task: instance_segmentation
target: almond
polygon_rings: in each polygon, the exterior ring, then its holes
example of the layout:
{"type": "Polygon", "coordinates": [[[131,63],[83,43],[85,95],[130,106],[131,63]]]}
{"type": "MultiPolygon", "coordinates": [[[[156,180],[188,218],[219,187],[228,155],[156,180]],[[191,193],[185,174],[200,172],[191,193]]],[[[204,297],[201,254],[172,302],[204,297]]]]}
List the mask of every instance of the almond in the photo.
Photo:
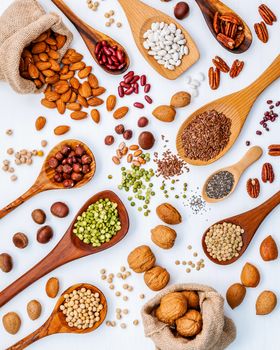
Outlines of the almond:
{"type": "Polygon", "coordinates": [[[76,52],[72,53],[69,57],[69,62],[72,63],[80,62],[83,58],[83,55],[80,54],[76,52]]]}
{"type": "Polygon", "coordinates": [[[191,96],[188,92],[182,91],[180,91],[173,95],[171,99],[170,105],[175,108],[180,108],[185,107],[189,105],[191,100],[191,96]]]}
{"type": "Polygon", "coordinates": [[[78,75],[80,79],[84,79],[84,78],[88,77],[92,70],[92,67],[88,66],[87,67],[79,71],[78,75]]]}
{"type": "Polygon", "coordinates": [[[62,35],[57,35],[56,38],[57,46],[58,50],[62,48],[65,44],[66,42],[66,38],[67,40],[66,36],[62,35]]]}
{"type": "Polygon", "coordinates": [[[75,111],[71,113],[70,116],[73,120],[80,120],[85,119],[88,115],[88,113],[87,112],[79,111],[75,111]]]}
{"type": "Polygon", "coordinates": [[[87,104],[93,107],[98,106],[103,104],[104,102],[103,100],[97,97],[94,97],[92,98],[87,101],[89,103],[87,104]]]}
{"type": "Polygon", "coordinates": [[[246,263],[243,268],[241,274],[241,280],[242,284],[246,287],[250,287],[252,288],[257,287],[260,281],[260,274],[257,268],[253,265],[249,263],[246,263]]]}
{"type": "Polygon", "coordinates": [[[276,260],[278,257],[278,248],[276,243],[272,236],[270,235],[264,239],[260,246],[260,254],[263,260],[265,261],[269,261],[276,260]]]}
{"type": "Polygon", "coordinates": [[[32,48],[32,53],[35,54],[39,54],[45,52],[47,48],[47,44],[43,41],[41,42],[39,42],[35,44],[32,48]]]}
{"type": "Polygon", "coordinates": [[[50,59],[49,62],[51,64],[51,68],[53,71],[60,72],[61,68],[60,70],[60,65],[56,60],[52,59],[50,59]]]}
{"type": "Polygon", "coordinates": [[[124,106],[119,108],[114,112],[113,117],[116,119],[120,119],[124,117],[125,117],[129,110],[130,109],[126,106],[124,106]]]}
{"type": "Polygon", "coordinates": [[[115,95],[111,95],[107,97],[106,104],[107,111],[109,111],[109,112],[113,110],[115,108],[116,104],[116,102],[117,100],[115,95]]]}
{"type": "Polygon", "coordinates": [[[60,96],[57,92],[53,91],[48,91],[46,92],[45,93],[45,98],[49,101],[53,101],[51,102],[57,101],[60,97],[60,96]]]}
{"type": "Polygon", "coordinates": [[[61,100],[66,103],[68,103],[71,97],[72,93],[71,89],[70,88],[67,92],[61,95],[61,100]]]}
{"type": "Polygon", "coordinates": [[[43,129],[46,123],[46,118],[42,116],[40,116],[36,119],[35,126],[36,130],[39,131],[43,129]]]}
{"type": "Polygon", "coordinates": [[[272,312],[276,306],[277,304],[277,298],[275,294],[271,291],[263,291],[259,296],[257,299],[256,304],[256,314],[259,315],[266,315],[272,312]]]}
{"type": "Polygon", "coordinates": [[[243,285],[239,283],[235,283],[228,288],[226,295],[227,303],[228,301],[229,306],[233,309],[240,305],[243,301],[245,297],[246,293],[246,289],[243,285]]]}
{"type": "Polygon", "coordinates": [[[75,63],[71,65],[70,64],[69,70],[72,71],[81,70],[85,68],[86,66],[87,65],[83,62],[78,62],[76,63],[75,63]]]}
{"type": "Polygon", "coordinates": [[[39,71],[37,67],[33,64],[30,63],[28,66],[28,72],[31,78],[33,79],[37,79],[39,76],[39,71]]]}
{"type": "Polygon", "coordinates": [[[89,105],[88,104],[87,100],[79,94],[77,98],[77,100],[83,107],[88,108],[89,105]]]}
{"type": "Polygon", "coordinates": [[[40,61],[36,63],[36,67],[41,71],[49,69],[51,67],[51,63],[49,62],[40,61]]]}
{"type": "Polygon", "coordinates": [[[70,130],[70,127],[66,125],[59,125],[61,126],[57,126],[54,130],[54,134],[60,136],[58,135],[62,135],[66,133],[70,130]]]}
{"type": "Polygon", "coordinates": [[[154,109],[154,110],[152,113],[157,119],[163,122],[170,122],[174,121],[176,113],[175,109],[171,106],[165,105],[161,105],[154,109]]]}
{"type": "Polygon", "coordinates": [[[60,99],[56,101],[56,107],[58,111],[60,114],[64,114],[66,109],[66,106],[64,102],[60,99]]]}
{"type": "Polygon", "coordinates": [[[70,103],[67,105],[67,109],[73,111],[79,111],[83,108],[82,107],[79,103],[70,103]]]}
{"type": "Polygon", "coordinates": [[[52,49],[48,51],[48,53],[49,57],[55,60],[58,60],[59,58],[60,57],[58,52],[54,50],[52,50],[52,49]]]}
{"type": "Polygon", "coordinates": [[[70,83],[73,88],[78,90],[80,86],[80,83],[78,79],[74,77],[70,79],[70,83]]]}
{"type": "Polygon", "coordinates": [[[46,77],[51,77],[55,75],[55,72],[53,70],[49,69],[42,71],[42,74],[46,77]]]}
{"type": "Polygon", "coordinates": [[[98,88],[99,84],[97,77],[93,74],[90,74],[88,77],[88,81],[92,89],[93,88],[98,88]]]}
{"type": "Polygon", "coordinates": [[[59,81],[56,85],[55,83],[54,89],[57,93],[62,94],[63,94],[68,91],[70,87],[69,86],[67,82],[65,81],[59,81]]]}
{"type": "Polygon", "coordinates": [[[45,80],[46,83],[51,84],[52,84],[52,85],[57,83],[57,81],[58,83],[60,79],[58,74],[55,74],[55,75],[51,77],[47,77],[45,80]]]}
{"type": "Polygon", "coordinates": [[[69,103],[75,103],[77,99],[77,95],[73,90],[71,96],[69,103]]]}
{"type": "MultiPolygon", "coordinates": [[[[39,55],[39,59],[44,62],[47,62],[49,59],[49,55],[48,57],[47,53],[40,53],[39,55]]],[[[46,69],[48,69],[47,67],[46,69]]]]}
{"type": "Polygon", "coordinates": [[[88,82],[86,81],[84,82],[83,82],[81,86],[80,93],[83,97],[88,98],[91,96],[92,96],[92,91],[90,86],[88,82]]]}
{"type": "Polygon", "coordinates": [[[65,74],[61,74],[60,76],[60,80],[67,80],[71,79],[74,75],[74,72],[73,71],[69,71],[69,72],[65,74]]]}
{"type": "Polygon", "coordinates": [[[49,101],[46,99],[42,99],[41,102],[42,105],[50,109],[52,109],[56,108],[56,103],[54,102],[49,101]]]}
{"type": "Polygon", "coordinates": [[[98,110],[97,109],[93,109],[91,112],[91,115],[92,119],[95,123],[99,123],[100,121],[100,114],[98,110]]]}

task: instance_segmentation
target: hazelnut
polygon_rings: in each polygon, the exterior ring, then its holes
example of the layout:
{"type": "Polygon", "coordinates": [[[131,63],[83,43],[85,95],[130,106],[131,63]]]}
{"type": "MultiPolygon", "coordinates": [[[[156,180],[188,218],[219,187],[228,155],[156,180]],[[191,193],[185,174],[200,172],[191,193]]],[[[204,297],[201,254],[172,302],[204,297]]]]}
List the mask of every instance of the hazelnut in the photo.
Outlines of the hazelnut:
{"type": "Polygon", "coordinates": [[[58,160],[54,157],[51,157],[48,162],[50,168],[55,169],[59,164],[58,160]]]}
{"type": "Polygon", "coordinates": [[[178,224],[182,222],[182,219],[180,214],[171,204],[167,203],[163,203],[156,208],[156,212],[158,216],[161,220],[167,224],[171,225],[178,224]]]}
{"type": "Polygon", "coordinates": [[[154,146],[155,140],[155,139],[152,133],[148,131],[145,131],[141,133],[138,138],[138,142],[141,148],[145,150],[149,150],[150,149],[154,146]]]}
{"type": "Polygon", "coordinates": [[[53,231],[51,227],[47,225],[42,227],[37,231],[37,241],[42,244],[46,244],[47,243],[52,239],[53,235],[53,231]]]}
{"type": "Polygon", "coordinates": [[[133,134],[132,130],[125,130],[123,134],[124,139],[126,140],[130,140],[132,138],[133,134]]]}
{"type": "Polygon", "coordinates": [[[9,254],[5,253],[1,253],[3,254],[0,254],[0,268],[3,272],[7,273],[11,271],[13,267],[13,263],[12,258],[9,254]]]}
{"type": "Polygon", "coordinates": [[[166,226],[162,225],[158,225],[153,229],[151,231],[151,238],[154,243],[160,247],[164,249],[169,249],[173,247],[177,236],[176,231],[166,226]]]}
{"type": "Polygon", "coordinates": [[[170,275],[167,270],[159,266],[156,266],[151,269],[145,272],[144,276],[144,280],[146,284],[151,290],[156,291],[162,290],[168,283],[170,279],[170,275]]]}
{"type": "Polygon", "coordinates": [[[81,161],[82,164],[91,164],[92,160],[92,158],[87,154],[86,154],[82,156],[81,161]]]}
{"type": "Polygon", "coordinates": [[[199,298],[198,294],[194,291],[183,291],[182,293],[187,300],[188,304],[188,307],[192,309],[199,309],[199,298]]]}
{"type": "Polygon", "coordinates": [[[181,336],[186,337],[193,337],[197,335],[201,332],[202,328],[202,318],[201,313],[195,310],[189,310],[184,316],[176,320],[176,325],[177,331],[181,336]]]}
{"type": "Polygon", "coordinates": [[[186,18],[189,13],[189,5],[185,2],[182,1],[177,3],[174,9],[174,15],[177,19],[181,20],[186,18]]]}
{"type": "Polygon", "coordinates": [[[141,117],[140,119],[139,117],[138,123],[138,127],[143,128],[141,127],[145,127],[149,124],[149,120],[145,117],[141,117]]]}
{"type": "Polygon", "coordinates": [[[105,145],[112,145],[114,142],[114,136],[110,135],[106,136],[104,141],[105,145]]]}
{"type": "Polygon", "coordinates": [[[44,211],[40,209],[37,209],[33,210],[33,211],[31,215],[34,222],[38,224],[44,224],[44,223],[46,219],[46,215],[44,211]]]}
{"type": "Polygon", "coordinates": [[[15,233],[13,237],[13,242],[16,247],[20,249],[24,249],[28,244],[28,237],[23,233],[17,232],[19,233],[15,233]]]}
{"type": "Polygon", "coordinates": [[[160,305],[156,310],[155,314],[158,319],[162,322],[170,325],[174,325],[175,321],[184,315],[187,311],[188,307],[186,298],[179,292],[174,292],[166,295],[161,299],[160,305]]]}
{"type": "Polygon", "coordinates": [[[65,203],[61,202],[56,202],[51,206],[50,210],[53,215],[57,217],[62,218],[66,217],[69,213],[69,209],[67,205],[65,203]]]}
{"type": "Polygon", "coordinates": [[[156,259],[153,253],[149,247],[145,245],[143,245],[136,248],[129,254],[127,259],[129,266],[134,272],[138,273],[142,273],[150,269],[154,266],[156,259]]]}
{"type": "Polygon", "coordinates": [[[120,124],[115,127],[115,132],[118,134],[123,134],[125,130],[124,125],[120,124]]]}
{"type": "Polygon", "coordinates": [[[86,152],[83,146],[81,145],[76,145],[75,150],[75,154],[80,157],[84,155],[86,152]]]}
{"type": "Polygon", "coordinates": [[[74,187],[75,183],[72,179],[65,179],[63,182],[64,187],[66,188],[70,188],[74,187]]]}

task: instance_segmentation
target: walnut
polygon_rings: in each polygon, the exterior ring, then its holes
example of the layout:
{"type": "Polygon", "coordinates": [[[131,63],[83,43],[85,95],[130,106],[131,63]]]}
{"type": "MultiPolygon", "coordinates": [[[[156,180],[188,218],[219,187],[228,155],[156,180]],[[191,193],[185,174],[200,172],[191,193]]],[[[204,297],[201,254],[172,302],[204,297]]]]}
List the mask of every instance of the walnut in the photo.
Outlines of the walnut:
{"type": "Polygon", "coordinates": [[[164,225],[159,225],[157,226],[151,230],[151,238],[154,243],[160,247],[164,249],[169,249],[173,247],[177,236],[176,231],[164,225]]]}
{"type": "Polygon", "coordinates": [[[156,259],[153,253],[149,247],[145,245],[143,245],[136,248],[129,254],[127,259],[129,266],[134,272],[138,273],[142,273],[149,270],[150,269],[154,266],[156,259]]]}
{"type": "Polygon", "coordinates": [[[176,320],[176,323],[177,331],[181,336],[186,337],[191,337],[195,336],[201,332],[202,326],[202,318],[201,313],[195,310],[189,310],[184,316],[176,320]]]}
{"type": "Polygon", "coordinates": [[[160,306],[156,309],[155,315],[160,321],[170,325],[174,325],[176,320],[183,316],[187,311],[188,307],[186,298],[184,297],[182,293],[176,292],[175,292],[167,294],[161,300],[160,306]]]}
{"type": "Polygon", "coordinates": [[[144,276],[144,280],[146,284],[150,289],[154,291],[158,291],[164,288],[168,283],[170,279],[170,275],[167,270],[159,266],[156,266],[151,269],[145,272],[144,276]]]}
{"type": "Polygon", "coordinates": [[[186,298],[188,302],[188,307],[192,309],[199,309],[199,297],[197,293],[193,291],[183,291],[182,293],[186,298]]]}

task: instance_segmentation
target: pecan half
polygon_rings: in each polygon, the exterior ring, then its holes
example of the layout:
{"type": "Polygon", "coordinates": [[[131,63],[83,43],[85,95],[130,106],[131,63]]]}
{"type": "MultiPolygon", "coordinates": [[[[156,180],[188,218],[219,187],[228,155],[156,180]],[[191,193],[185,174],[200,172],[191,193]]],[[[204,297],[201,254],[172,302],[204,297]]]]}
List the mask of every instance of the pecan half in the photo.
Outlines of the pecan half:
{"type": "Polygon", "coordinates": [[[269,183],[273,183],[275,176],[273,168],[271,164],[269,163],[264,163],[262,169],[262,180],[264,183],[269,182],[269,183]]]}
{"type": "Polygon", "coordinates": [[[280,156],[280,144],[273,144],[269,146],[268,149],[268,154],[271,156],[280,156]]]}
{"type": "Polygon", "coordinates": [[[219,87],[220,83],[220,73],[219,69],[215,69],[212,67],[210,67],[209,70],[208,75],[209,81],[209,85],[212,90],[216,90],[219,87]]]}
{"type": "Polygon", "coordinates": [[[221,33],[220,32],[217,36],[217,40],[220,42],[226,47],[230,49],[233,49],[235,46],[235,40],[221,33]]]}
{"type": "Polygon", "coordinates": [[[238,30],[237,34],[235,38],[235,48],[238,48],[243,42],[245,38],[245,34],[243,28],[242,30],[238,30]]]}
{"type": "Polygon", "coordinates": [[[254,179],[249,179],[247,182],[247,191],[250,197],[253,198],[257,198],[259,196],[260,192],[260,184],[258,179],[256,178],[254,179]]]}
{"type": "Polygon", "coordinates": [[[265,23],[262,20],[262,22],[254,24],[254,28],[257,35],[259,39],[260,40],[264,43],[267,43],[269,38],[268,31],[265,23]]]}
{"type": "Polygon", "coordinates": [[[277,19],[275,15],[272,11],[267,5],[263,4],[258,7],[258,9],[259,13],[264,21],[267,25],[272,25],[274,24],[272,23],[277,21],[277,19]]]}
{"type": "Polygon", "coordinates": [[[239,25],[241,22],[239,18],[235,15],[231,13],[227,13],[223,15],[219,18],[223,21],[226,22],[228,22],[239,25]]]}
{"type": "Polygon", "coordinates": [[[244,66],[244,62],[243,61],[239,61],[237,58],[233,63],[229,73],[231,78],[234,78],[238,76],[241,72],[244,66]]]}
{"type": "Polygon", "coordinates": [[[213,28],[216,34],[218,34],[220,31],[220,17],[219,12],[215,12],[215,14],[213,20],[213,28]]]}
{"type": "Polygon", "coordinates": [[[219,56],[215,56],[215,57],[212,61],[216,68],[220,70],[221,72],[228,73],[230,69],[226,62],[220,57],[219,56]]]}
{"type": "Polygon", "coordinates": [[[229,37],[234,39],[236,36],[238,28],[238,25],[230,23],[230,26],[228,34],[227,34],[229,37]]]}

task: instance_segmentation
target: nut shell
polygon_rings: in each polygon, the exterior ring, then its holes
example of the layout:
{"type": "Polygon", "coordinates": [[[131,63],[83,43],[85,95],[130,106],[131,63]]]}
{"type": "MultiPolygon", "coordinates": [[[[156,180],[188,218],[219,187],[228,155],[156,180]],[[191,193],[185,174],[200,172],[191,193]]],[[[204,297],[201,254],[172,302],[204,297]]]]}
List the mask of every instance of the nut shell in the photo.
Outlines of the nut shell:
{"type": "Polygon", "coordinates": [[[189,310],[185,315],[177,320],[176,321],[176,325],[177,331],[181,336],[186,337],[193,337],[197,335],[201,332],[202,328],[202,318],[201,313],[195,310],[189,310]]]}
{"type": "Polygon", "coordinates": [[[174,292],[168,294],[164,296],[161,300],[160,306],[156,309],[155,314],[158,319],[162,322],[170,325],[174,325],[176,320],[183,316],[187,311],[188,307],[187,301],[183,294],[179,292],[174,292]]]}
{"type": "Polygon", "coordinates": [[[260,254],[263,260],[265,261],[269,261],[276,260],[278,257],[278,248],[276,243],[272,236],[270,235],[264,239],[260,246],[260,254]]]}
{"type": "Polygon", "coordinates": [[[170,102],[170,105],[175,108],[180,108],[185,107],[189,105],[191,101],[191,96],[188,92],[182,91],[180,91],[173,95],[170,102]]]}
{"type": "Polygon", "coordinates": [[[260,281],[260,274],[257,268],[253,265],[249,263],[246,263],[243,268],[241,274],[241,280],[242,284],[246,287],[253,287],[251,288],[257,287],[260,281]]]}
{"type": "Polygon", "coordinates": [[[176,113],[176,110],[171,106],[165,105],[161,105],[154,109],[154,110],[152,113],[154,117],[163,122],[170,122],[174,121],[176,113]]]}
{"type": "Polygon", "coordinates": [[[193,291],[183,291],[182,293],[187,300],[188,304],[188,307],[191,309],[199,309],[200,306],[199,301],[199,297],[197,293],[193,291]]]}
{"type": "Polygon", "coordinates": [[[156,266],[151,269],[145,272],[144,276],[144,280],[146,284],[151,290],[156,291],[162,290],[168,283],[170,279],[170,275],[167,270],[159,266],[156,266]]]}
{"type": "Polygon", "coordinates": [[[41,314],[42,308],[42,307],[39,301],[35,300],[31,300],[27,305],[27,311],[28,315],[31,320],[35,320],[39,318],[41,314]]]}
{"type": "Polygon", "coordinates": [[[134,272],[138,273],[142,273],[152,268],[155,264],[156,259],[149,246],[143,245],[136,248],[129,254],[127,259],[129,266],[134,272]]]}
{"type": "Polygon", "coordinates": [[[167,224],[173,225],[178,224],[182,222],[182,219],[180,214],[171,204],[167,203],[163,203],[157,207],[156,212],[158,216],[161,220],[167,224]]]}
{"type": "Polygon", "coordinates": [[[17,333],[19,331],[21,324],[21,320],[17,313],[13,312],[8,312],[10,313],[5,314],[2,319],[3,325],[6,331],[11,334],[13,335],[17,333]]]}
{"type": "Polygon", "coordinates": [[[230,307],[233,309],[240,305],[243,301],[245,297],[246,293],[246,289],[243,284],[237,283],[230,286],[227,291],[226,296],[227,301],[230,307]]]}
{"type": "Polygon", "coordinates": [[[256,304],[256,314],[259,315],[265,315],[270,313],[273,311],[277,304],[277,298],[275,294],[271,291],[263,291],[259,296],[257,299],[256,304]]]}
{"type": "Polygon", "coordinates": [[[158,246],[164,249],[171,249],[174,245],[177,236],[176,231],[169,227],[164,225],[159,225],[157,226],[151,230],[151,238],[154,243],[158,246]]]}

